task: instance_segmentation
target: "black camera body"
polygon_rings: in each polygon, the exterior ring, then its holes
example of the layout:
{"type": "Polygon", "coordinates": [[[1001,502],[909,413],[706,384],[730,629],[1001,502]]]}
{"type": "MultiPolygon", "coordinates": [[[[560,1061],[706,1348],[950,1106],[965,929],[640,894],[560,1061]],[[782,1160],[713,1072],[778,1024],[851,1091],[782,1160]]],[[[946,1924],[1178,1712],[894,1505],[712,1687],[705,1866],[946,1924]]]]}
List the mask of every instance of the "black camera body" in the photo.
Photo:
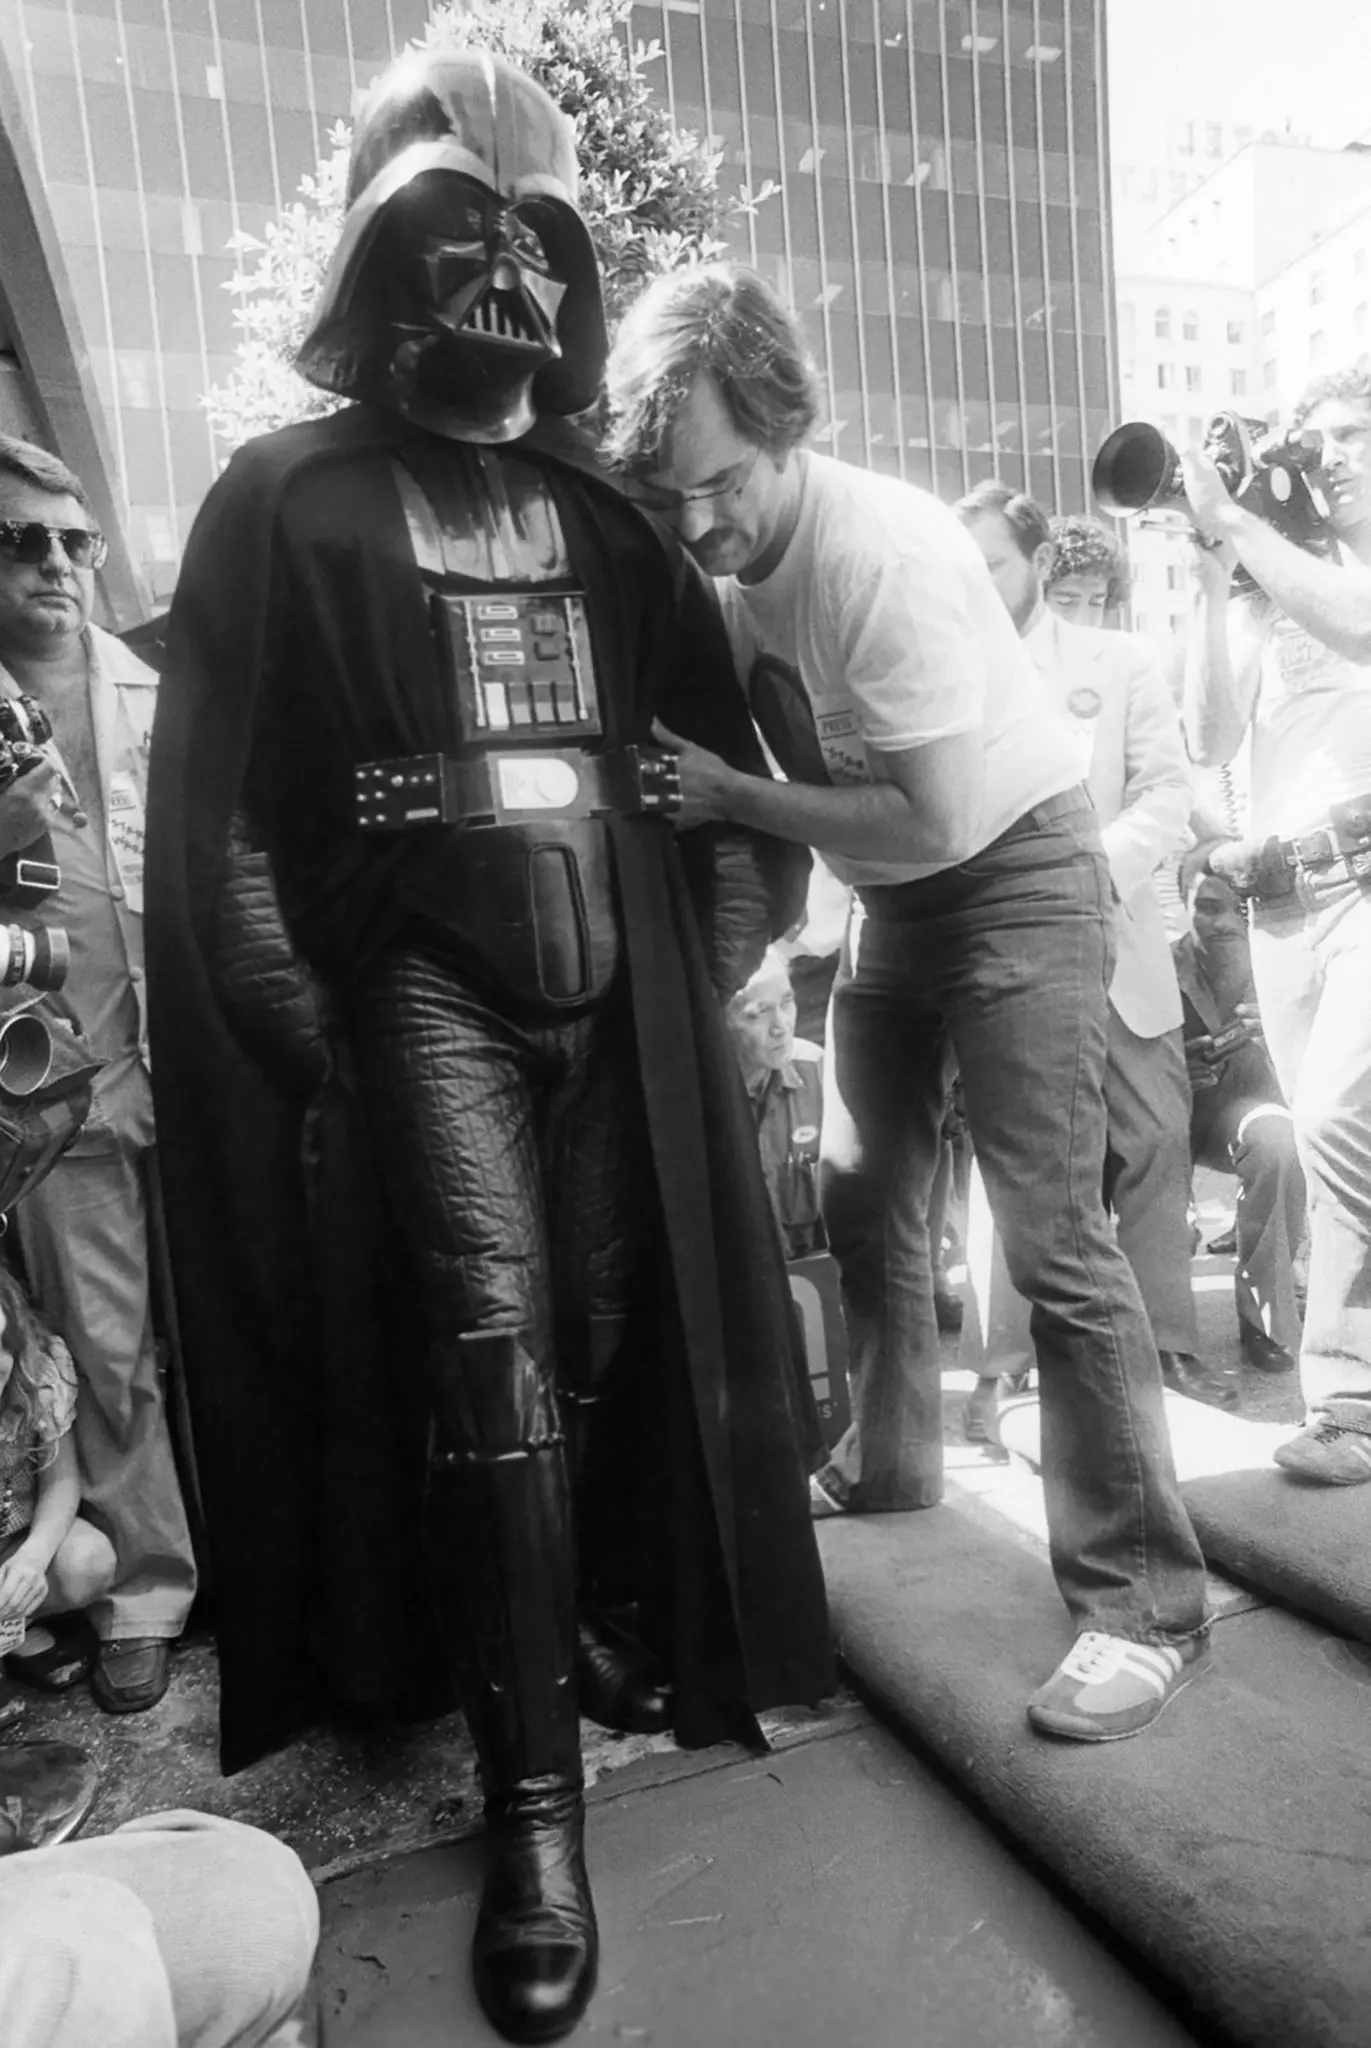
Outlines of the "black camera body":
{"type": "Polygon", "coordinates": [[[0,793],[10,787],[19,776],[35,767],[42,758],[42,749],[53,737],[53,727],[45,709],[32,697],[22,694],[14,696],[0,696],[0,793]]]}
{"type": "MultiPolygon", "coordinates": [[[[1338,552],[1323,475],[1321,437],[1312,431],[1269,429],[1265,422],[1226,411],[1215,414],[1208,423],[1203,444],[1233,500],[1308,552],[1336,556],[1338,552]]],[[[1113,516],[1174,513],[1189,518],[1179,454],[1158,428],[1146,422],[1128,422],[1112,432],[1098,450],[1092,470],[1092,490],[1102,509],[1113,516]]]]}
{"type": "MultiPolygon", "coordinates": [[[[70,963],[70,941],[64,928],[13,922],[0,922],[0,989],[23,984],[45,992],[59,990],[66,981],[70,963]]],[[[0,696],[0,795],[44,758],[42,749],[53,736],[52,724],[42,706],[29,696],[0,696]]],[[[36,907],[61,889],[61,869],[52,857],[52,843],[46,834],[23,852],[0,857],[0,920],[36,907]]]]}

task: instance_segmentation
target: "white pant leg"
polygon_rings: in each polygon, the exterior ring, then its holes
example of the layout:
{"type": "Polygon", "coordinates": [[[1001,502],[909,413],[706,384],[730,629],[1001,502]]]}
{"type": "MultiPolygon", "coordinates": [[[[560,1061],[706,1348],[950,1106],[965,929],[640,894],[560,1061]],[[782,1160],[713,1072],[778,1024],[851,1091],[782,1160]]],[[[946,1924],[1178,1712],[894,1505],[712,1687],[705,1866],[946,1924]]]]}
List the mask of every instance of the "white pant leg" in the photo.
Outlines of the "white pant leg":
{"type": "MultiPolygon", "coordinates": [[[[181,1811],[149,1815],[108,1835],[0,1860],[0,1901],[37,1875],[48,1886],[58,1880],[96,1880],[129,1898],[152,1931],[174,2022],[172,2032],[118,2033],[96,2029],[14,2040],[0,2027],[7,2048],[125,2048],[248,2048],[286,2047],[288,2023],[307,1991],[319,1929],[318,1901],[298,1856],[272,1836],[230,1820],[181,1811]]],[[[128,1996],[151,1999],[146,1943],[132,1957],[138,1968],[128,1996]]],[[[115,1901],[108,1910],[133,1922],[138,1916],[115,1901]]],[[[100,1922],[90,1939],[102,1939],[100,1922]]]]}
{"type": "Polygon", "coordinates": [[[0,1859],[0,2038],[7,2048],[161,2048],[178,2048],[171,1991],[148,1906],[116,1878],[67,1867],[62,1850],[34,1852],[0,1859]]]}
{"type": "Polygon", "coordinates": [[[146,1196],[141,1148],[115,1134],[107,1151],[68,1155],[16,1209],[15,1222],[29,1278],[40,1306],[67,1343],[77,1370],[80,1392],[73,1434],[84,1501],[114,1546],[118,1569],[112,1589],[90,1609],[95,1628],[104,1639],[180,1636],[196,1589],[196,1569],[162,1395],[152,1326],[146,1196]]]}
{"type": "Polygon", "coordinates": [[[1351,883],[1334,892],[1316,895],[1302,884],[1299,901],[1279,914],[1267,907],[1253,922],[1252,959],[1264,1032],[1292,1117],[1309,1200],[1310,1268],[1301,1362],[1303,1394],[1311,1410],[1340,1395],[1371,1403],[1371,897],[1351,883]]]}

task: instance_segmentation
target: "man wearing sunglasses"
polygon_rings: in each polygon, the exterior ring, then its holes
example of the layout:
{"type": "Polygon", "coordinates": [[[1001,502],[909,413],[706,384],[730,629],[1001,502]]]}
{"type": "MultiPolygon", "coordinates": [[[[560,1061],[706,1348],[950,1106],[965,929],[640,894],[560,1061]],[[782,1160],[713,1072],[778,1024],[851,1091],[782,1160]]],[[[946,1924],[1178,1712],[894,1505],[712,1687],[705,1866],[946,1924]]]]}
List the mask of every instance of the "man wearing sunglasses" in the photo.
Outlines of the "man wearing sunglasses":
{"type": "Polygon", "coordinates": [[[155,701],[155,677],[114,638],[91,624],[95,575],[106,549],[79,479],[43,449],[0,435],[0,692],[36,699],[54,728],[41,760],[0,789],[0,855],[25,851],[47,835],[62,884],[32,915],[71,934],[71,972],[64,991],[102,1068],[90,1117],[76,1145],[14,1212],[29,1286],[72,1352],[81,1382],[75,1429],[83,1499],[114,1544],[119,1567],[111,1591],[90,1613],[102,1642],[92,1684],[97,1701],[109,1712],[141,1711],[166,1691],[170,1646],[184,1626],[197,1583],[189,1532],[168,1434],[150,1318],[146,1179],[154,1138],[143,995],[143,825],[147,744],[155,701]]]}

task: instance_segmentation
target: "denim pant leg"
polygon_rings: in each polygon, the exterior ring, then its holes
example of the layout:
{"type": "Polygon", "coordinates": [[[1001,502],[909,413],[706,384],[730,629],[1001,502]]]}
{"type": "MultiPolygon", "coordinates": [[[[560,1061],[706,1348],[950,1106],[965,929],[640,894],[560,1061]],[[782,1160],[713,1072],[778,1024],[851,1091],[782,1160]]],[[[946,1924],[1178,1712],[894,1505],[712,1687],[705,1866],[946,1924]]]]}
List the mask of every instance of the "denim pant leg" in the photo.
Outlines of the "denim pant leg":
{"type": "Polygon", "coordinates": [[[1140,1641],[1184,1637],[1205,1625],[1204,1564],[1175,1479],[1156,1350],[1133,1275],[1110,1230],[1103,1205],[1109,893],[1107,871],[1092,830],[1061,825],[993,847],[961,869],[971,886],[959,913],[956,945],[942,961],[938,983],[961,1073],[968,1122],[1013,1282],[1032,1304],[1031,1325],[1040,1371],[1043,1473],[1051,1554],[1058,1584],[1078,1630],[1098,1629],[1140,1641]]]}
{"type": "Polygon", "coordinates": [[[853,1422],[820,1475],[847,1506],[868,1511],[911,1509],[935,1505],[943,1491],[940,1351],[933,1304],[928,1212],[951,1073],[945,1029],[919,998],[921,971],[901,929],[854,918],[851,965],[846,958],[834,990],[822,1136],[821,1205],[829,1242],[841,1270],[853,1422]]]}

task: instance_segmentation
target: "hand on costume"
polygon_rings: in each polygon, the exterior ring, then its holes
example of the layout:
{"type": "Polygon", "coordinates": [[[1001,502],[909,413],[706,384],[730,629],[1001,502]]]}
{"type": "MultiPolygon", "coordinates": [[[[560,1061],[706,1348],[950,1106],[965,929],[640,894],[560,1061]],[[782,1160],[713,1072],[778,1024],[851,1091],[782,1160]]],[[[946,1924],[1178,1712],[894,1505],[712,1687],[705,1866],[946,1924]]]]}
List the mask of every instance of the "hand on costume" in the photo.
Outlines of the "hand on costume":
{"type": "Polygon", "coordinates": [[[1217,467],[1209,455],[1201,449],[1192,448],[1181,456],[1186,499],[1192,517],[1199,531],[1201,549],[1207,544],[1216,552],[1228,551],[1230,570],[1237,558],[1230,539],[1236,508],[1217,467]]]}
{"type": "Polygon", "coordinates": [[[0,1620],[9,1620],[20,1617],[27,1619],[42,1604],[47,1592],[47,1573],[44,1567],[27,1555],[21,1546],[0,1569],[0,1620]]]}
{"type": "Polygon", "coordinates": [[[672,821],[677,831],[690,830],[706,823],[723,821],[728,818],[727,797],[735,772],[719,757],[689,740],[676,735],[659,720],[654,720],[652,731],[654,741],[676,757],[680,779],[681,797],[679,809],[673,813],[672,821]]]}

